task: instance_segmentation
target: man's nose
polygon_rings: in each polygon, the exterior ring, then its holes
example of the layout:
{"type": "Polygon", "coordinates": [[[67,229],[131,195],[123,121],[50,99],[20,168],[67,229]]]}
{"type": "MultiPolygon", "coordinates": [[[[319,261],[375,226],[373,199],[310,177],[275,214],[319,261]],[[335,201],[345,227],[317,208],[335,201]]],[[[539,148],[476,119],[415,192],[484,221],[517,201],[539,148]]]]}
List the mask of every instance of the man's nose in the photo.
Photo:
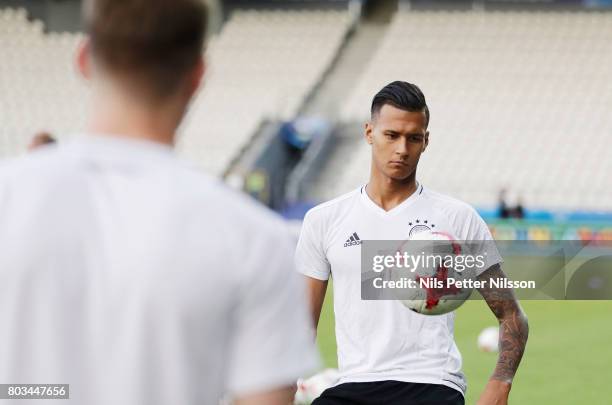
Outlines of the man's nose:
{"type": "Polygon", "coordinates": [[[397,154],[403,157],[404,156],[408,155],[408,146],[407,141],[403,140],[399,140],[397,145],[396,148],[396,154],[397,154]]]}

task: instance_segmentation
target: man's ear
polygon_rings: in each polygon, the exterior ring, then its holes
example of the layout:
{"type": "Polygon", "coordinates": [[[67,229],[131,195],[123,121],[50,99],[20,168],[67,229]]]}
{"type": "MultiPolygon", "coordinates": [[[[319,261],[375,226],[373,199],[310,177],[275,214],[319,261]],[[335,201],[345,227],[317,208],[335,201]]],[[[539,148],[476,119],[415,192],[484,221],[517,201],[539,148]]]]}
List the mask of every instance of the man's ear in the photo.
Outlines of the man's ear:
{"type": "Polygon", "coordinates": [[[364,132],[365,138],[368,144],[372,145],[373,141],[373,125],[371,121],[365,123],[365,134],[364,132]]]}
{"type": "Polygon", "coordinates": [[[91,78],[92,69],[91,62],[91,44],[88,38],[80,42],[77,49],[76,55],[76,59],[75,63],[78,71],[82,77],[88,80],[91,78]]]}
{"type": "Polygon", "coordinates": [[[423,146],[422,151],[423,152],[425,151],[429,143],[429,132],[428,130],[425,134],[423,146]]]}
{"type": "Polygon", "coordinates": [[[203,56],[198,61],[195,67],[192,71],[189,78],[189,85],[188,90],[190,99],[195,94],[202,84],[206,69],[206,63],[203,56]]]}

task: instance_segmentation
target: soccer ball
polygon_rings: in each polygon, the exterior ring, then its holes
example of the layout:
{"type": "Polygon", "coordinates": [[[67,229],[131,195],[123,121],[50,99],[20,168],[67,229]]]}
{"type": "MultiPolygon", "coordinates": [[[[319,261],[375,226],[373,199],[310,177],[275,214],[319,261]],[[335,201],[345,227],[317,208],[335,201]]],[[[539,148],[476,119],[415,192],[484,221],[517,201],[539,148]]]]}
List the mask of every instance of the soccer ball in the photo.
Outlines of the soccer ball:
{"type": "Polygon", "coordinates": [[[424,257],[419,265],[410,269],[391,269],[391,278],[396,280],[403,279],[413,280],[411,286],[395,291],[397,297],[407,308],[418,313],[426,315],[439,315],[451,312],[461,306],[469,297],[473,289],[466,281],[475,279],[475,269],[457,265],[462,261],[458,259],[463,253],[463,247],[448,234],[441,232],[422,231],[414,235],[398,249],[398,253],[424,257]]]}
{"type": "Polygon", "coordinates": [[[500,349],[498,348],[499,336],[499,327],[488,327],[483,329],[479,335],[477,341],[478,349],[484,352],[496,352],[500,349]]]}
{"type": "Polygon", "coordinates": [[[336,384],[339,378],[339,372],[335,369],[326,369],[318,373],[307,379],[299,379],[297,383],[297,390],[294,403],[296,405],[308,405],[322,394],[326,389],[330,388],[336,384]]]}

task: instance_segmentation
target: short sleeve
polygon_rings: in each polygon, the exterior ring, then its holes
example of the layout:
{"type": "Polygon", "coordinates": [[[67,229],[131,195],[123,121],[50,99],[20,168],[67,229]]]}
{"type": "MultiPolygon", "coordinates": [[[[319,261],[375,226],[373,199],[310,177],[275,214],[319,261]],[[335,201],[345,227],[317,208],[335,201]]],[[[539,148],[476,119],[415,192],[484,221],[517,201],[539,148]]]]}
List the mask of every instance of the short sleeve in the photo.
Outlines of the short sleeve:
{"type": "Polygon", "coordinates": [[[298,272],[310,277],[321,280],[328,280],[330,275],[330,265],[326,257],[324,246],[324,238],[323,225],[319,215],[314,215],[313,211],[309,211],[304,219],[295,255],[295,262],[298,272]]]}
{"type": "Polygon", "coordinates": [[[277,233],[252,245],[249,266],[255,266],[254,276],[246,279],[241,283],[233,320],[234,326],[230,352],[227,389],[233,397],[269,390],[292,384],[300,377],[315,371],[320,364],[307,307],[305,284],[294,269],[293,262],[294,244],[289,233],[277,233]]]}
{"type": "Polygon", "coordinates": [[[491,233],[486,223],[478,213],[474,209],[470,209],[469,219],[467,225],[467,234],[466,241],[471,245],[471,255],[483,255],[485,265],[477,271],[476,276],[478,276],[491,267],[495,265],[504,262],[496,245],[491,233]]]}

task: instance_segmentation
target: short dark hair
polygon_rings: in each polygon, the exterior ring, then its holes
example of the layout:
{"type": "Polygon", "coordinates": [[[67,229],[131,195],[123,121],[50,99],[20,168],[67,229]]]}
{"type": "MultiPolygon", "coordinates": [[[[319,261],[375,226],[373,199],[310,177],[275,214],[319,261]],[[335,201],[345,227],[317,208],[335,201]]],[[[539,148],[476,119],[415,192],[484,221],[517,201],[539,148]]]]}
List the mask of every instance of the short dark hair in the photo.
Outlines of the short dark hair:
{"type": "Polygon", "coordinates": [[[424,94],[417,85],[403,81],[394,81],[384,87],[374,96],[371,107],[371,116],[374,117],[384,105],[388,104],[400,109],[412,112],[424,112],[426,117],[426,126],[428,126],[430,117],[429,109],[426,102],[424,94]]]}
{"type": "Polygon", "coordinates": [[[42,131],[35,134],[35,135],[31,140],[28,146],[28,150],[32,150],[45,145],[55,144],[57,141],[50,133],[45,131],[42,131]]]}
{"type": "Polygon", "coordinates": [[[83,15],[85,28],[90,37],[92,52],[96,61],[112,73],[122,75],[131,79],[138,79],[149,91],[162,98],[177,90],[185,74],[196,65],[202,54],[206,35],[208,14],[206,5],[203,0],[86,0],[83,4],[83,15]]]}

